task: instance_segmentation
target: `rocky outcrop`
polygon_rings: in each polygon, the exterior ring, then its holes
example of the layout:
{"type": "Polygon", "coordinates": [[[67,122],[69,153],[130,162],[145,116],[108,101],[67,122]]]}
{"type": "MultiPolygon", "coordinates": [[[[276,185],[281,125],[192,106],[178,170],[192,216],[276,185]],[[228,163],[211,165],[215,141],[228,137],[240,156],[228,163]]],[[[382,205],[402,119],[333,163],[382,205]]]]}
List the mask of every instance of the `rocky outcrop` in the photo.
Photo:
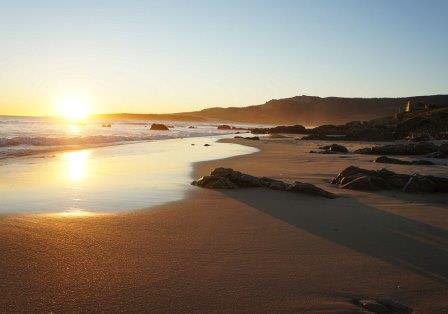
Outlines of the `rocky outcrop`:
{"type": "Polygon", "coordinates": [[[165,131],[169,130],[169,129],[166,125],[162,124],[153,123],[150,128],[150,130],[154,130],[165,131]]]}
{"type": "Polygon", "coordinates": [[[406,192],[423,193],[448,192],[448,178],[432,176],[425,176],[417,174],[407,175],[409,174],[399,174],[386,169],[376,170],[368,170],[360,168],[354,166],[350,166],[337,175],[330,183],[337,185],[341,188],[347,189],[373,191],[374,190],[400,189],[406,192]]]}
{"type": "Polygon", "coordinates": [[[253,140],[259,140],[261,139],[257,136],[247,137],[238,136],[233,137],[236,139],[240,139],[253,140]]]}
{"type": "Polygon", "coordinates": [[[278,126],[271,128],[257,128],[251,129],[251,133],[256,134],[276,134],[280,133],[299,134],[306,134],[307,130],[304,126],[300,125],[294,125],[290,126],[278,126]]]}
{"type": "Polygon", "coordinates": [[[439,146],[431,142],[423,142],[419,143],[395,144],[380,146],[367,147],[359,149],[353,152],[359,154],[382,155],[424,155],[440,151],[445,149],[446,143],[439,146]]]}
{"type": "Polygon", "coordinates": [[[231,189],[240,188],[263,187],[275,190],[279,190],[314,195],[332,199],[337,197],[337,195],[322,189],[312,184],[297,181],[290,183],[266,177],[258,177],[242,173],[229,168],[215,168],[210,174],[192,182],[193,185],[205,188],[216,189],[231,189]]]}
{"type": "Polygon", "coordinates": [[[430,161],[421,159],[413,160],[410,161],[393,158],[392,158],[385,156],[380,156],[373,160],[372,162],[381,163],[395,164],[410,165],[434,165],[434,163],[430,161]]]}
{"type": "Polygon", "coordinates": [[[220,125],[216,127],[218,128],[216,129],[221,130],[230,130],[233,128],[229,125],[220,125]]]}

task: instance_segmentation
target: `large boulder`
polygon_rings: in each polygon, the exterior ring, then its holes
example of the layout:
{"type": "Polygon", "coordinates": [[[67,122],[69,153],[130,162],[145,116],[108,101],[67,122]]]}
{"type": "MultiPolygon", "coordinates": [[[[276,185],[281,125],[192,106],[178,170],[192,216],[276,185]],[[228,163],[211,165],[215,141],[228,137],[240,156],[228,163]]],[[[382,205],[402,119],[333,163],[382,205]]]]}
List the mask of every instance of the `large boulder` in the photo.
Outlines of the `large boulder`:
{"type": "Polygon", "coordinates": [[[170,129],[165,125],[163,124],[153,123],[150,128],[150,130],[166,131],[170,129]]]}

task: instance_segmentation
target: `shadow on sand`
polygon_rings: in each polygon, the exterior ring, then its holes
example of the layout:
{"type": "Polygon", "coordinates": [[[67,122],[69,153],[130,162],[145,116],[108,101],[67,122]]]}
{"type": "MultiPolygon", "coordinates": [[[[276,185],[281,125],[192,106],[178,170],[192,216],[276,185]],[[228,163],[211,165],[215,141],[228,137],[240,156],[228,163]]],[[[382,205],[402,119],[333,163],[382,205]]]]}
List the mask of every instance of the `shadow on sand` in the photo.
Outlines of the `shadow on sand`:
{"type": "Polygon", "coordinates": [[[334,200],[323,199],[315,197],[262,189],[246,189],[237,191],[225,191],[226,195],[287,223],[310,233],[359,252],[405,268],[417,273],[448,284],[448,231],[369,206],[351,198],[341,198],[334,200]]]}

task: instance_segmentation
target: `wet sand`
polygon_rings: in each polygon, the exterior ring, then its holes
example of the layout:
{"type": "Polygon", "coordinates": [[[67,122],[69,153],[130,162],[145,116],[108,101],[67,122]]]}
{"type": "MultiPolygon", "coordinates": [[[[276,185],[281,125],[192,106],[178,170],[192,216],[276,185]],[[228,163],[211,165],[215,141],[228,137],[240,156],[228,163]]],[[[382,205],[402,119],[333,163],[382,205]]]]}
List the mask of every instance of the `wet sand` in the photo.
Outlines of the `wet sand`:
{"type": "MultiPolygon", "coordinates": [[[[264,189],[244,189],[232,191],[214,191],[196,188],[184,200],[145,210],[125,214],[78,217],[66,217],[42,215],[0,217],[0,312],[74,312],[87,311],[104,312],[135,311],[182,312],[270,312],[274,311],[297,312],[359,312],[360,308],[351,302],[355,297],[390,298],[421,312],[447,312],[448,308],[448,195],[413,195],[396,192],[361,192],[340,190],[329,185],[327,181],[345,167],[352,164],[371,169],[385,166],[392,170],[410,173],[418,169],[420,173],[446,174],[447,167],[384,165],[369,163],[373,156],[308,154],[309,149],[315,149],[318,143],[287,140],[254,141],[230,140],[260,148],[258,153],[195,164],[193,176],[197,177],[218,166],[226,166],[255,175],[265,175],[284,180],[299,180],[314,183],[343,197],[334,200],[264,189]]],[[[347,144],[351,149],[358,144],[347,144]]]]}

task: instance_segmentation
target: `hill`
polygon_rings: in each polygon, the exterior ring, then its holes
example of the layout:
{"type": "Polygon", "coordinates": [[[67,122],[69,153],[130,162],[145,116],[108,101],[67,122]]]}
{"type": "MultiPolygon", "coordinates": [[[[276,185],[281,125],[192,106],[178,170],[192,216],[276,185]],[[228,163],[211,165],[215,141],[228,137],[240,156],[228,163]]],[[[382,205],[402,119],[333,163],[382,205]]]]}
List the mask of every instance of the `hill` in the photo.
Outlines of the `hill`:
{"type": "Polygon", "coordinates": [[[233,121],[237,122],[254,123],[281,124],[300,124],[308,126],[313,126],[325,124],[341,124],[357,120],[362,121],[369,120],[393,114],[404,108],[405,104],[409,101],[417,103],[420,102],[427,104],[440,105],[448,105],[448,95],[435,95],[433,96],[421,96],[401,98],[352,98],[330,97],[323,98],[314,96],[299,96],[281,99],[274,99],[269,101],[264,104],[246,107],[212,108],[201,110],[203,111],[188,113],[192,115],[210,119],[233,121]]]}
{"type": "Polygon", "coordinates": [[[448,105],[448,95],[419,96],[396,98],[352,98],[307,96],[303,95],[289,98],[271,100],[263,104],[245,107],[229,107],[225,108],[219,107],[210,108],[199,111],[168,114],[127,114],[129,113],[100,115],[96,117],[112,119],[170,120],[185,121],[223,121],[245,123],[268,124],[299,124],[307,126],[315,126],[325,124],[342,124],[352,121],[364,121],[391,115],[403,109],[408,101],[434,105],[448,105]]]}

